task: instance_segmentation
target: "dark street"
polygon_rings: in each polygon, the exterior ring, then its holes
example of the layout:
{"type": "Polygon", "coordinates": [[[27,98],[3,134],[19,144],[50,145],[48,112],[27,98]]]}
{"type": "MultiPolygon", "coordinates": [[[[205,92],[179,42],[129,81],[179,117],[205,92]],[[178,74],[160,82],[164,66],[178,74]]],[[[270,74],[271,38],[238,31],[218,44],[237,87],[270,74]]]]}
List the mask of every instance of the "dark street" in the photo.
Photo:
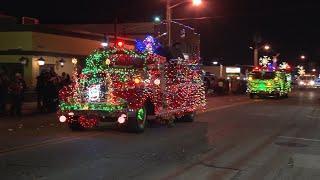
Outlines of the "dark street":
{"type": "Polygon", "coordinates": [[[244,96],[208,97],[208,109],[198,115],[196,122],[192,123],[178,123],[172,128],[160,125],[152,125],[142,134],[133,134],[118,131],[111,126],[104,126],[97,129],[83,132],[73,132],[56,120],[56,114],[31,116],[21,119],[1,119],[1,125],[0,176],[4,179],[159,179],[259,179],[265,177],[264,179],[319,179],[319,142],[319,90],[302,90],[293,92],[289,99],[258,99],[252,100],[244,96]]]}

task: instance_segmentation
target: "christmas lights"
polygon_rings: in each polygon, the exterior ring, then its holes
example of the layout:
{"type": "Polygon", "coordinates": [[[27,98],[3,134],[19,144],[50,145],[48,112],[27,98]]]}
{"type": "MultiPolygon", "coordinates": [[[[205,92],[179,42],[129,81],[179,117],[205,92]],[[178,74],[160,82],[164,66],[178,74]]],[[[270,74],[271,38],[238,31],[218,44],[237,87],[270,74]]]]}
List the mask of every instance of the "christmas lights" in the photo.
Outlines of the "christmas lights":
{"type": "Polygon", "coordinates": [[[72,79],[72,84],[62,89],[60,93],[60,108],[59,115],[65,115],[72,123],[77,122],[84,128],[96,126],[102,113],[109,114],[119,114],[114,120],[121,124],[126,124],[127,119],[131,118],[125,114],[131,112],[135,112],[138,123],[144,123],[147,111],[146,107],[148,101],[154,108],[153,114],[160,117],[175,116],[182,116],[188,113],[192,113],[205,107],[206,102],[203,83],[201,77],[201,70],[198,65],[199,59],[194,58],[189,60],[175,59],[177,60],[166,60],[165,58],[153,53],[156,42],[153,38],[148,36],[143,42],[145,49],[135,51],[117,47],[110,47],[103,50],[95,51],[86,58],[85,62],[85,66],[79,75],[76,63],[72,79]],[[71,111],[73,116],[68,115],[71,111]]]}
{"type": "Polygon", "coordinates": [[[250,73],[248,79],[248,87],[247,91],[252,99],[254,95],[273,95],[277,97],[284,96],[288,97],[288,94],[291,90],[291,75],[288,71],[292,68],[286,63],[281,64],[279,71],[272,67],[270,68],[269,66],[260,68],[256,67],[253,72],[250,73]]]}

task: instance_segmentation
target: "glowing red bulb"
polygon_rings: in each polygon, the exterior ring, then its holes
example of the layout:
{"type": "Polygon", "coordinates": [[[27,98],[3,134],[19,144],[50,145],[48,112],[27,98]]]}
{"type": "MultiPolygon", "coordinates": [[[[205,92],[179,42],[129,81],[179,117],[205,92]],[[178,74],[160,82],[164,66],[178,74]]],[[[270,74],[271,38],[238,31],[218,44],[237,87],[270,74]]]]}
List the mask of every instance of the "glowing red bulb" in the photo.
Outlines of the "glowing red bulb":
{"type": "Polygon", "coordinates": [[[118,41],[117,44],[118,47],[123,47],[124,46],[124,42],[120,41],[118,41]]]}

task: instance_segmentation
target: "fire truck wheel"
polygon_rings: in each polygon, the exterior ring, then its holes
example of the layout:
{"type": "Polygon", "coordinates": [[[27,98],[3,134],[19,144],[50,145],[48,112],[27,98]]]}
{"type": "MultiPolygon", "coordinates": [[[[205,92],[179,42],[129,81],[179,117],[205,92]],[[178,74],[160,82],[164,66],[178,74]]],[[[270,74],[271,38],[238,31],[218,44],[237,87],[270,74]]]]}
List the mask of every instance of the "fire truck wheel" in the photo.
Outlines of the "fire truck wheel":
{"type": "Polygon", "coordinates": [[[147,120],[147,112],[145,107],[143,107],[138,110],[137,111],[135,117],[129,117],[128,120],[127,125],[127,129],[129,132],[140,133],[144,132],[146,126],[147,120]]]}
{"type": "Polygon", "coordinates": [[[81,131],[85,129],[79,122],[75,121],[76,122],[72,122],[68,123],[69,128],[73,131],[81,131]]]}
{"type": "Polygon", "coordinates": [[[177,118],[178,121],[187,122],[193,122],[195,118],[196,113],[194,112],[190,112],[192,113],[189,113],[185,115],[181,116],[183,117],[177,118]]]}

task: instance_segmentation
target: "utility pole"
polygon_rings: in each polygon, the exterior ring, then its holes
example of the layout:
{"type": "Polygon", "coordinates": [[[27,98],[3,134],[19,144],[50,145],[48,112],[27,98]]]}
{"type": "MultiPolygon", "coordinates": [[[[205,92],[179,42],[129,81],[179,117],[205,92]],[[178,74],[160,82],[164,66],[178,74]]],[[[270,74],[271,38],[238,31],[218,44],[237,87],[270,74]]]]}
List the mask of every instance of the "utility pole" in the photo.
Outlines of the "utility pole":
{"type": "Polygon", "coordinates": [[[166,16],[167,28],[168,42],[168,46],[170,49],[171,45],[171,23],[172,19],[171,6],[171,0],[167,0],[166,9],[166,16]]]}
{"type": "Polygon", "coordinates": [[[259,59],[258,61],[259,55],[259,45],[261,42],[261,37],[257,34],[255,34],[253,40],[253,57],[254,63],[253,63],[255,67],[259,65],[259,59]]]}
{"type": "Polygon", "coordinates": [[[116,17],[114,21],[114,33],[115,43],[113,44],[116,44],[118,33],[117,26],[118,22],[118,18],[116,17]]]}
{"type": "MultiPolygon", "coordinates": [[[[186,3],[187,3],[191,2],[189,0],[185,0],[177,3],[173,5],[171,5],[171,0],[166,0],[166,16],[167,28],[168,42],[168,46],[171,47],[172,41],[172,34],[171,30],[172,20],[172,9],[186,3]]],[[[202,0],[192,0],[193,5],[196,6],[200,6],[202,4],[202,0]]]]}
{"type": "Polygon", "coordinates": [[[254,53],[253,51],[254,56],[253,54],[254,58],[254,65],[255,67],[258,66],[258,59],[259,55],[258,52],[258,48],[256,45],[254,48],[254,53]]]}
{"type": "Polygon", "coordinates": [[[223,76],[223,66],[224,65],[220,64],[220,72],[219,75],[221,79],[223,76]]]}

